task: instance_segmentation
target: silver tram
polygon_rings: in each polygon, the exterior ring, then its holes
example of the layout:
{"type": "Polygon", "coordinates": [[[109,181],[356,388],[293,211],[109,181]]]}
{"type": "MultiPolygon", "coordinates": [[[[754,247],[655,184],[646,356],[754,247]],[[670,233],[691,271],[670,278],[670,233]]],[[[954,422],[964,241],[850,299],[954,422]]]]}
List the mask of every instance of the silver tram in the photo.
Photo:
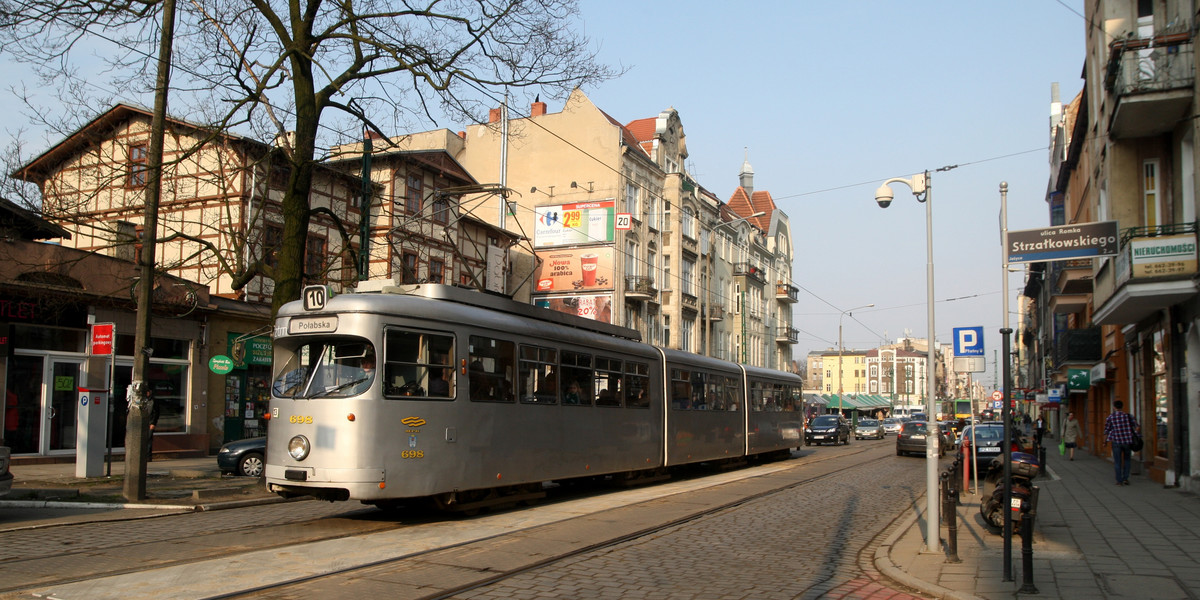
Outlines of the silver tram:
{"type": "Polygon", "coordinates": [[[668,467],[690,463],[740,460],[748,456],[784,456],[802,443],[801,380],[797,375],[742,365],[641,343],[636,331],[451,286],[424,284],[327,297],[323,287],[306,287],[304,299],[284,305],[277,317],[274,336],[274,369],[265,475],[268,488],[284,496],[309,495],[328,500],[355,499],[382,506],[401,499],[427,498],[444,507],[484,502],[489,498],[539,496],[543,482],[595,476],[641,477],[662,475],[668,467]]]}

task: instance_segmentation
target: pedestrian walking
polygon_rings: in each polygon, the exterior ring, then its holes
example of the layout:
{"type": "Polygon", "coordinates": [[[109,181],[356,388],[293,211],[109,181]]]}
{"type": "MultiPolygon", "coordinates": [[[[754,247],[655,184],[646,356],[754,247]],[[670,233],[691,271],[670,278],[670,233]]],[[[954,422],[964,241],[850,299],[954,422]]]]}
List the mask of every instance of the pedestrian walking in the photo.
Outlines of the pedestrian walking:
{"type": "Polygon", "coordinates": [[[147,462],[152,461],[153,443],[153,437],[155,433],[160,414],[159,404],[154,398],[153,390],[149,390],[146,395],[150,405],[150,410],[147,416],[148,428],[148,432],[145,438],[144,454],[147,462]]]}
{"type": "Polygon", "coordinates": [[[1043,439],[1045,431],[1045,419],[1040,414],[1035,423],[1035,439],[1037,448],[1043,448],[1043,439]]]}
{"type": "Polygon", "coordinates": [[[1129,414],[1122,410],[1123,402],[1117,399],[1113,404],[1114,410],[1105,420],[1104,432],[1107,444],[1111,444],[1116,481],[1116,485],[1129,485],[1132,455],[1131,446],[1141,430],[1135,419],[1129,414]]]}
{"type": "Polygon", "coordinates": [[[1062,432],[1062,440],[1064,445],[1068,452],[1069,461],[1074,461],[1075,448],[1082,437],[1082,433],[1080,425],[1073,412],[1068,412],[1067,417],[1063,425],[1062,432]]]}

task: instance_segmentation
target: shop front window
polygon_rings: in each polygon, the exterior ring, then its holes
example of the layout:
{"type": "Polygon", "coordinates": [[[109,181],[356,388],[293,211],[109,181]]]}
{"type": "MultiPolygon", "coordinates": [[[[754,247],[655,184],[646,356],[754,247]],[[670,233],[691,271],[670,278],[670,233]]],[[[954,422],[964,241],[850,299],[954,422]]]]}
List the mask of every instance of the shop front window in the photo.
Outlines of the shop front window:
{"type": "MultiPolygon", "coordinates": [[[[1165,337],[1163,330],[1159,330],[1154,333],[1152,363],[1153,375],[1154,411],[1153,417],[1155,429],[1153,435],[1155,436],[1154,451],[1156,457],[1167,458],[1168,440],[1168,421],[1169,417],[1167,364],[1164,345],[1165,337]]],[[[1142,435],[1149,438],[1150,432],[1144,430],[1142,435]]]]}
{"type": "Polygon", "coordinates": [[[188,365],[184,364],[152,364],[147,367],[146,376],[154,401],[157,405],[159,417],[155,429],[155,433],[186,432],[187,428],[187,390],[186,386],[188,365]]]}

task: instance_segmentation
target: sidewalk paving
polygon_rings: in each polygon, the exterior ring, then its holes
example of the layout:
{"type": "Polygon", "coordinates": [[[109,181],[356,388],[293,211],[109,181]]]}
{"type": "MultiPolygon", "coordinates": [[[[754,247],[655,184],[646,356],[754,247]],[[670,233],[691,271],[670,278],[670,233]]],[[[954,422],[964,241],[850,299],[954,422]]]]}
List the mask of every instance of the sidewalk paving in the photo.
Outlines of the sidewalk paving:
{"type": "Polygon", "coordinates": [[[10,469],[14,476],[14,487],[9,494],[0,498],[0,506],[77,508],[91,506],[111,508],[115,505],[131,508],[210,510],[228,505],[281,501],[276,495],[268,492],[263,481],[257,478],[223,475],[218,468],[215,457],[205,457],[157,460],[147,464],[146,499],[128,503],[123,497],[125,462],[118,456],[111,465],[111,476],[88,478],[75,477],[75,463],[13,464],[10,469]]]}
{"type": "MultiPolygon", "coordinates": [[[[957,555],[961,563],[946,563],[945,553],[924,553],[924,515],[911,514],[900,517],[906,521],[876,550],[875,564],[885,575],[934,597],[998,599],[1033,598],[1091,599],[1095,598],[1196,599],[1200,593],[1200,500],[1195,495],[1162,486],[1142,476],[1132,476],[1130,486],[1116,486],[1112,462],[1077,451],[1073,462],[1049,450],[1047,476],[1034,480],[1040,491],[1029,579],[1037,592],[1021,591],[1027,579],[1023,571],[1022,538],[1014,532],[1012,540],[1012,581],[1003,581],[1003,537],[987,530],[979,514],[979,495],[964,493],[958,511],[957,555]]],[[[948,528],[941,526],[942,537],[945,541],[948,528]]]]}

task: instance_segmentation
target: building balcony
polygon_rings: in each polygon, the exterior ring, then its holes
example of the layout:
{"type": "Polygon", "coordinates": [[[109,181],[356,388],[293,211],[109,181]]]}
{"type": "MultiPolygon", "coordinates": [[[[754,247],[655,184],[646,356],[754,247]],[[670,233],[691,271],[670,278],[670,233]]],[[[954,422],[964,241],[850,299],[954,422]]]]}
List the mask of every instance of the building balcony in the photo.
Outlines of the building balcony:
{"type": "Polygon", "coordinates": [[[1092,322],[1099,325],[1119,325],[1135,323],[1152,314],[1192,298],[1197,292],[1197,225],[1193,222],[1152,227],[1137,227],[1123,230],[1117,256],[1106,262],[1096,275],[1093,295],[1094,311],[1092,322]]]}
{"type": "Polygon", "coordinates": [[[718,304],[714,303],[708,305],[708,319],[711,321],[723,321],[725,314],[725,308],[723,304],[718,304]]]}
{"type": "Polygon", "coordinates": [[[1059,369],[1065,365],[1071,364],[1086,365],[1091,366],[1102,359],[1102,340],[1100,326],[1080,329],[1070,329],[1060,332],[1054,342],[1054,369],[1059,369]]]}
{"type": "Polygon", "coordinates": [[[692,313],[698,312],[698,297],[686,291],[680,295],[681,301],[681,308],[685,311],[694,312],[692,313]]]}
{"type": "Polygon", "coordinates": [[[798,287],[793,285],[780,282],[776,284],[776,299],[783,302],[792,303],[798,302],[798,287]]]}
{"type": "Polygon", "coordinates": [[[798,330],[792,327],[788,326],[786,327],[777,327],[776,338],[776,343],[787,344],[793,344],[798,342],[798,330]]]}
{"type": "Polygon", "coordinates": [[[1091,293],[1093,280],[1092,259],[1080,259],[1055,261],[1051,264],[1049,278],[1056,283],[1054,290],[1064,294],[1086,294],[1091,293]]]}
{"type": "Polygon", "coordinates": [[[685,233],[682,237],[681,247],[686,254],[690,255],[694,258],[699,256],[699,245],[697,239],[691,236],[694,234],[685,233]]]}
{"type": "Polygon", "coordinates": [[[1119,39],[1110,44],[1110,58],[1107,68],[1105,85],[1115,98],[1115,104],[1109,125],[1109,134],[1114,138],[1137,138],[1161,134],[1174,130],[1178,123],[1187,117],[1194,95],[1193,84],[1194,80],[1193,43],[1186,23],[1179,33],[1167,33],[1150,38],[1119,39]]]}
{"type": "Polygon", "coordinates": [[[626,276],[625,281],[625,298],[637,300],[651,300],[657,297],[658,291],[655,285],[653,278],[645,276],[626,276]]]}
{"type": "Polygon", "coordinates": [[[1052,291],[1049,301],[1051,311],[1056,314],[1069,314],[1083,312],[1087,307],[1091,299],[1093,271],[1091,259],[1076,259],[1053,262],[1047,275],[1053,284],[1052,291]]]}
{"type": "Polygon", "coordinates": [[[742,262],[734,264],[734,276],[740,276],[757,282],[760,284],[765,284],[765,279],[761,268],[748,262],[742,262]]]}

